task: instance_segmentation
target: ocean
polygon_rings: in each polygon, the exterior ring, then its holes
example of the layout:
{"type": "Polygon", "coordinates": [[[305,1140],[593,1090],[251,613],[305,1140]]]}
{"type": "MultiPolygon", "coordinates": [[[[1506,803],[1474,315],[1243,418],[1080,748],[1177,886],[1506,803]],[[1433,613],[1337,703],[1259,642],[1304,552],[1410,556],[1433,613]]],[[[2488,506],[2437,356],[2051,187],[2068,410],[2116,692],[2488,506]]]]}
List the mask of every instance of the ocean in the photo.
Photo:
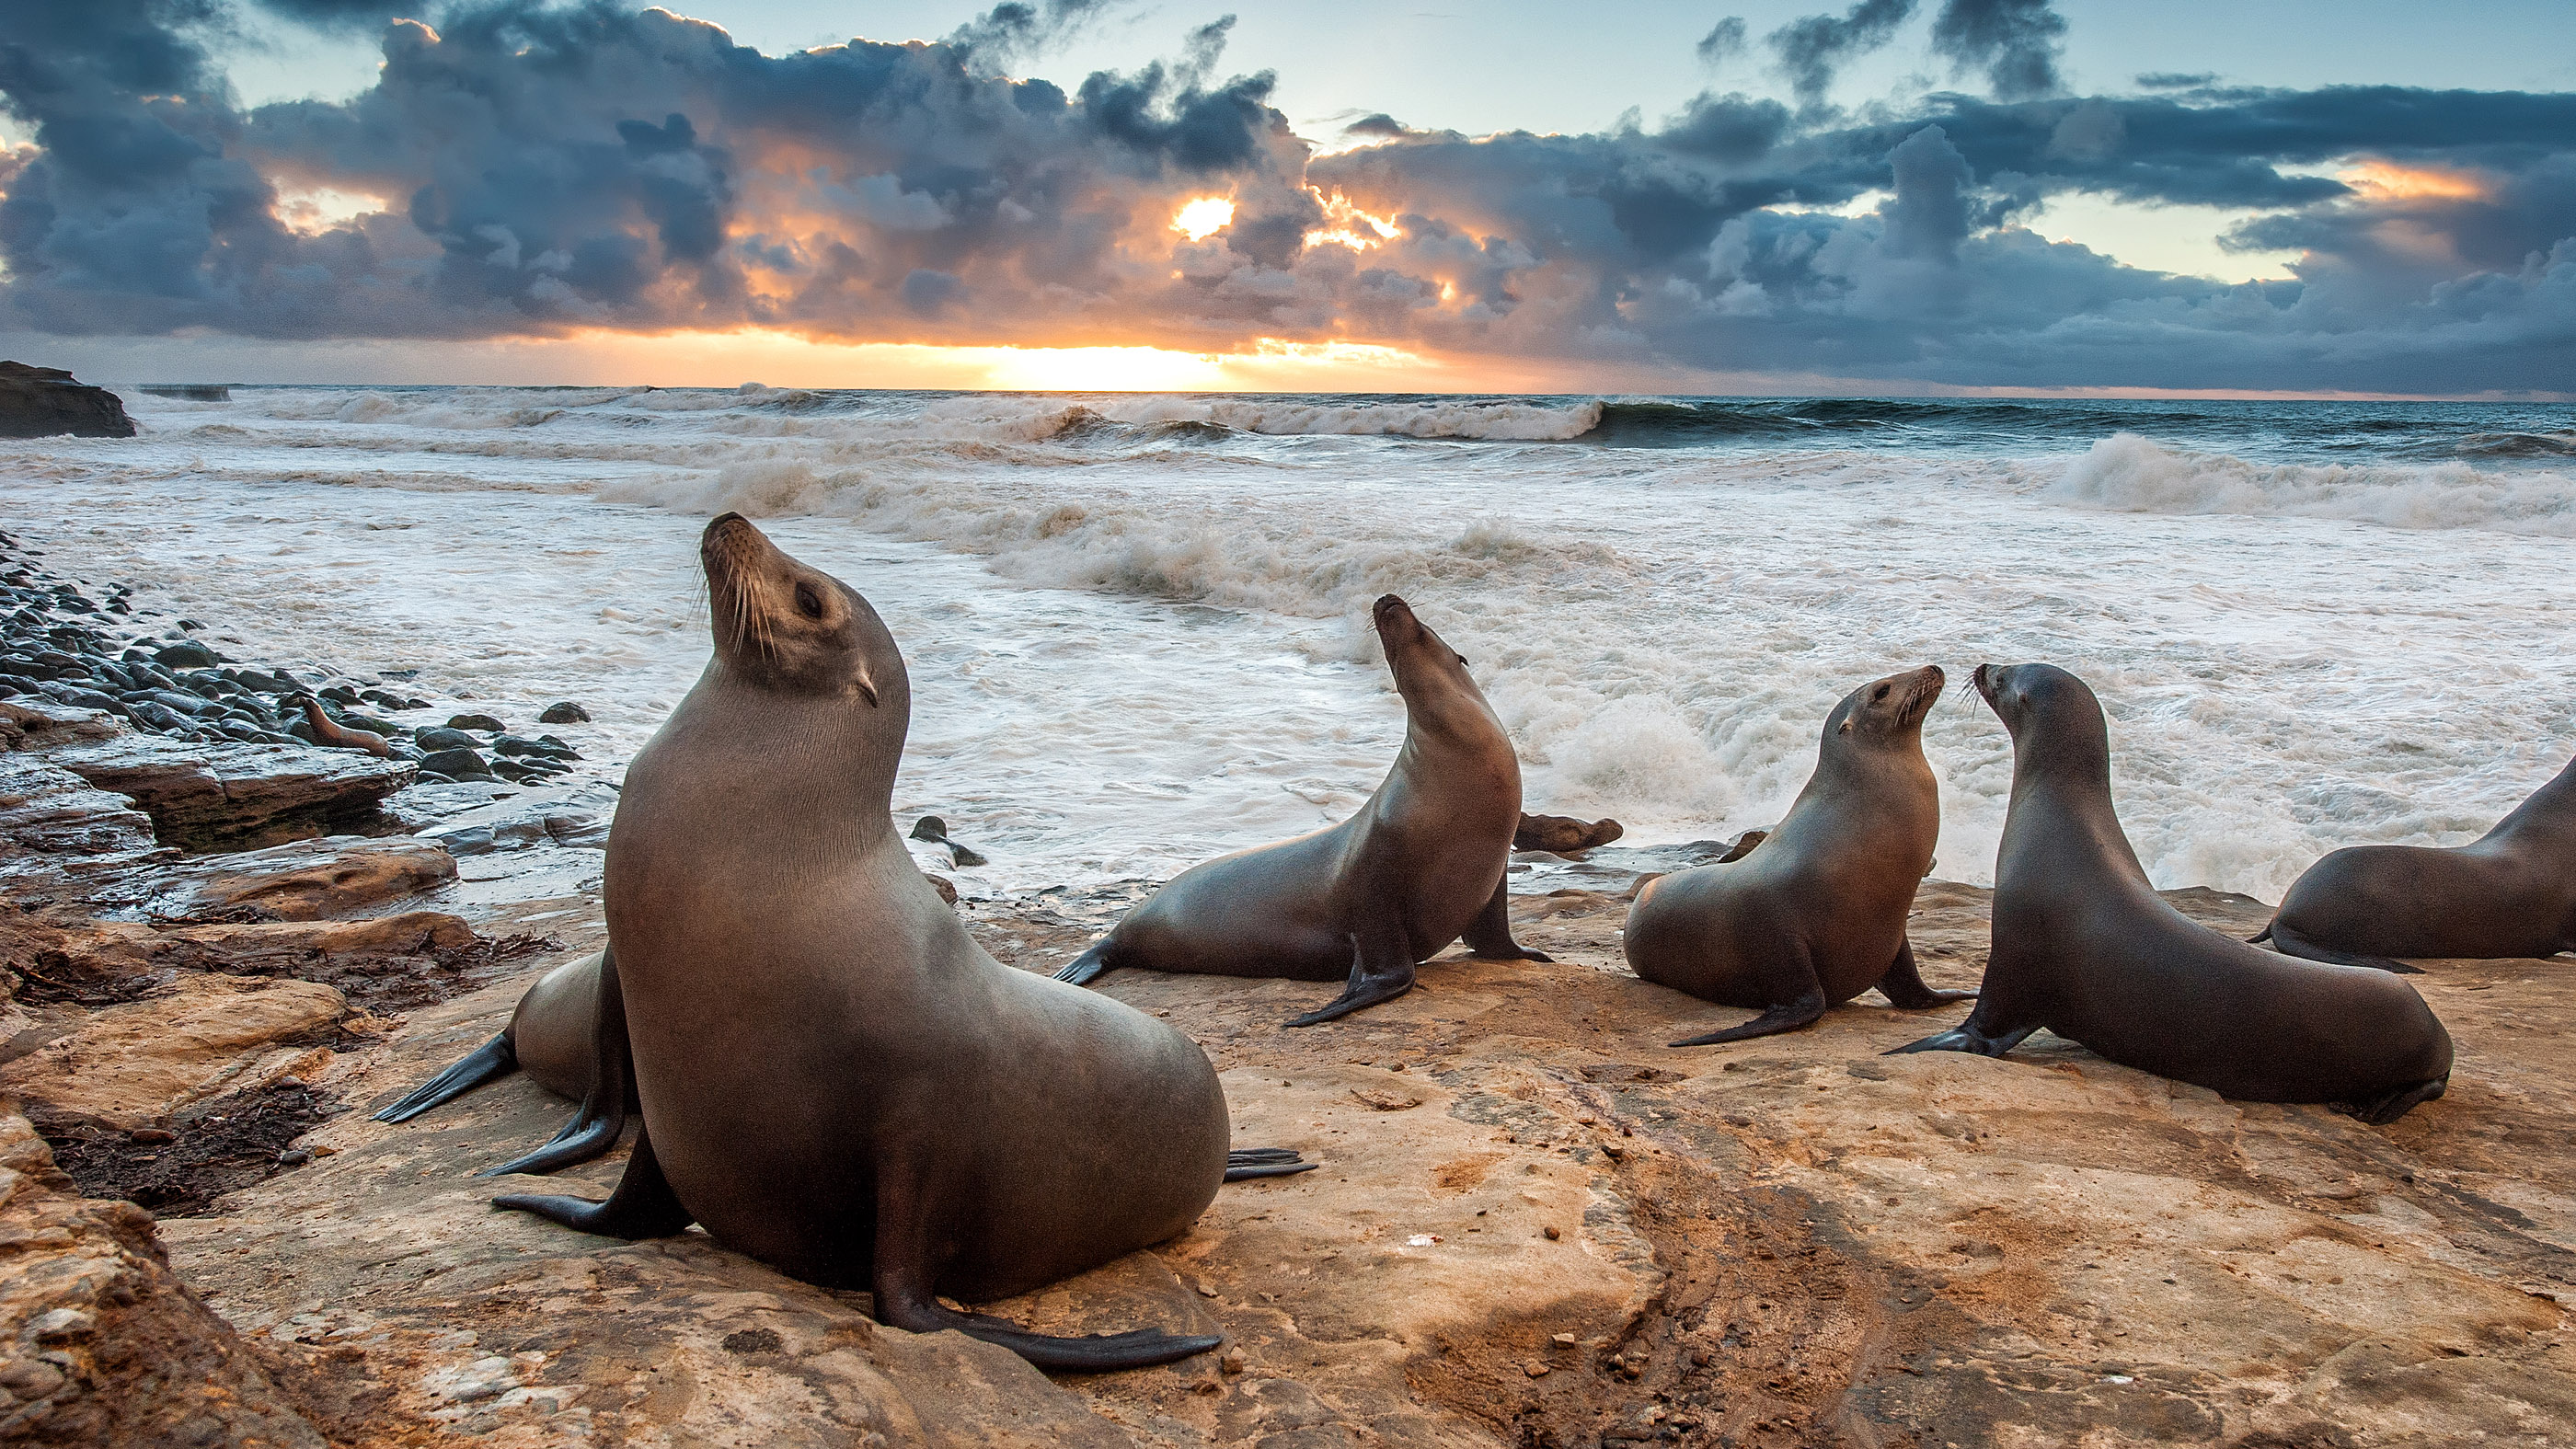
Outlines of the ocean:
{"type": "Polygon", "coordinates": [[[2483,830],[2576,753],[2576,408],[2538,404],[913,393],[740,389],[238,386],[220,403],[120,392],[142,430],[133,440],[44,440],[0,446],[7,521],[64,573],[136,584],[141,605],[206,621],[228,654],[363,676],[414,670],[410,690],[492,709],[519,725],[556,698],[584,703],[590,772],[610,781],[691,684],[708,651],[694,540],[709,514],[735,508],[872,600],[906,651],[916,703],[897,811],[937,814],[992,862],[959,877],[972,894],[1164,878],[1201,858],[1331,824],[1368,797],[1400,742],[1404,720],[1365,622],[1372,599],[1397,591],[1464,654],[1521,749],[1528,810],[1622,820],[1632,863],[1775,821],[1811,770],[1823,716],[1851,688],[1928,660],[1953,675],[1924,735],[1944,796],[1939,876],[1987,883],[2010,785],[2010,741],[1965,680],[1976,662],[2055,662],[2090,681],[2111,713],[2119,811],[2153,879],[2275,898],[2322,851],[2359,842],[2458,844],[2483,830]]]}

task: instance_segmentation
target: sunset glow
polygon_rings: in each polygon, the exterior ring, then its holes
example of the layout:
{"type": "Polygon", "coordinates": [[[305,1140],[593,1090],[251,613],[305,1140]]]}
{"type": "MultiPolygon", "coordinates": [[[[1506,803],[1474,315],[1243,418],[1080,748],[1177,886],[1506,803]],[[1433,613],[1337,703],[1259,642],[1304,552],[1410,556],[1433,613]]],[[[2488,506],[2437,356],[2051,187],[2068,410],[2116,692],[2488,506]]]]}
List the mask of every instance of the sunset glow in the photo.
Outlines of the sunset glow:
{"type": "Polygon", "coordinates": [[[1309,190],[1323,206],[1328,221],[1325,227],[1308,231],[1303,238],[1306,245],[1336,244],[1357,251],[1366,251],[1402,234],[1393,222],[1368,213],[1337,192],[1328,196],[1310,186],[1309,190]]]}
{"type": "Polygon", "coordinates": [[[1219,197],[1204,197],[1191,200],[1181,207],[1171,223],[1172,230],[1180,232],[1193,241],[1199,241],[1230,224],[1235,212],[1235,204],[1231,199],[1219,197]]]}
{"type": "Polygon", "coordinates": [[[2382,161],[2370,161],[2341,171],[2336,179],[2375,199],[2398,199],[2479,200],[2489,195],[2489,189],[2479,178],[2466,173],[2429,167],[2409,167],[2382,161]]]}

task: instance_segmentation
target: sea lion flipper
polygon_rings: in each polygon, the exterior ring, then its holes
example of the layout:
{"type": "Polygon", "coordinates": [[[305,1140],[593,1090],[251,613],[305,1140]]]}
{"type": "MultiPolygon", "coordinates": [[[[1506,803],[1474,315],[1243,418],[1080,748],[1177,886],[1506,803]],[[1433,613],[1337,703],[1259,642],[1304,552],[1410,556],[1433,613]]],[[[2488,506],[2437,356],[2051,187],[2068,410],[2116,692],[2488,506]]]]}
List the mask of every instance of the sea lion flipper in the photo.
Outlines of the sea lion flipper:
{"type": "Polygon", "coordinates": [[[1053,979],[1075,985],[1084,985],[1113,968],[1108,958],[1111,937],[1104,936],[1071,962],[1054,973],[1053,979]]]}
{"type": "Polygon", "coordinates": [[[2392,958],[2346,952],[2314,942],[2276,919],[2269,931],[2274,949],[2284,955],[2331,964],[2368,968],[2399,974],[2422,974],[2421,969],[2392,958]]]}
{"type": "Polygon", "coordinates": [[[613,947],[602,951],[596,991],[596,1014],[593,1038],[594,1060],[588,1092],[574,1117],[545,1146],[477,1175],[488,1176],[546,1172],[601,1156],[613,1149],[624,1131],[632,1088],[632,1058],[622,994],[613,947]]]}
{"type": "Polygon", "coordinates": [[[1971,1017],[1958,1028],[1891,1049],[1883,1055],[1906,1054],[1931,1051],[1953,1051],[2000,1058],[2039,1028],[2036,1024],[1992,1035],[1979,1027],[1977,1014],[1972,1013],[1971,1017]]]}
{"type": "Polygon", "coordinates": [[[2443,1096],[2447,1087],[2447,1077],[2403,1087],[2369,1101],[2351,1104],[2347,1109],[2351,1115],[2368,1125],[2383,1126],[2396,1122],[2416,1106],[2443,1096]]]}
{"type": "Polygon", "coordinates": [[[1464,931],[1461,938],[1475,957],[1487,960],[1527,960],[1552,963],[1553,957],[1521,945],[1512,936],[1508,915],[1509,877],[1507,872],[1498,883],[1491,898],[1464,931]]]}
{"type": "Polygon", "coordinates": [[[1821,1018],[1829,1005],[1812,957],[1804,941],[1791,936],[1762,967],[1759,973],[1763,994],[1772,1004],[1756,1017],[1728,1028],[1669,1044],[1674,1047],[1717,1045],[1785,1032],[1809,1025],[1821,1018]]]}
{"type": "Polygon", "coordinates": [[[1980,994],[1976,991],[1931,988],[1922,980],[1909,939],[1902,942],[1895,961],[1876,987],[1891,1004],[1901,1009],[1920,1010],[1958,1001],[1974,999],[1980,994]]]}
{"type": "Polygon", "coordinates": [[[1415,963],[1399,934],[1378,930],[1374,951],[1357,932],[1348,936],[1354,950],[1351,972],[1343,994],[1324,1007],[1288,1020],[1286,1027],[1309,1026],[1336,1019],[1405,994],[1415,983],[1415,963]]]}
{"type": "Polygon", "coordinates": [[[495,1209],[526,1211],[581,1231],[630,1240],[674,1235],[686,1229],[695,1219],[678,1200],[659,1167],[647,1133],[640,1132],[618,1185],[607,1200],[597,1201],[562,1195],[512,1194],[493,1199],[495,1209]]]}
{"type": "Polygon", "coordinates": [[[1283,1148],[1230,1149],[1223,1181],[1232,1182],[1257,1178],[1291,1175],[1316,1169],[1321,1163],[1303,1161],[1295,1150],[1283,1148]]]}
{"type": "Polygon", "coordinates": [[[510,1034],[504,1030],[392,1104],[374,1114],[374,1120],[390,1123],[407,1121],[488,1082],[515,1071],[518,1065],[510,1034]]]}
{"type": "Polygon", "coordinates": [[[885,1166],[879,1170],[879,1196],[870,1283],[878,1321],[908,1332],[927,1333],[950,1329],[1007,1349],[1041,1369],[1082,1372],[1108,1372],[1172,1362],[1217,1347],[1223,1340],[1215,1335],[1173,1335],[1154,1328],[1109,1335],[1058,1337],[1039,1334],[999,1318],[951,1308],[939,1301],[934,1290],[935,1269],[929,1260],[930,1206],[912,1172],[885,1166]]]}

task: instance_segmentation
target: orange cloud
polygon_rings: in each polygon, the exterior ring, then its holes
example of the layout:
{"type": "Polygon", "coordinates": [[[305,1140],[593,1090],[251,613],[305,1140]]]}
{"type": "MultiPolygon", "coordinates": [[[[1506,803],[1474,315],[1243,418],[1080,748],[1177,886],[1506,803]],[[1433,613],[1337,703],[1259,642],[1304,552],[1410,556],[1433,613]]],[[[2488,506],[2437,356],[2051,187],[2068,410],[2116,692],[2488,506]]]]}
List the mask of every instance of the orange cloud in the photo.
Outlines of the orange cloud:
{"type": "Polygon", "coordinates": [[[2491,194],[2492,188],[2480,178],[2467,172],[2431,167],[2412,167],[2375,159],[2340,171],[2337,178],[2369,198],[2395,200],[2482,200],[2491,194]]]}

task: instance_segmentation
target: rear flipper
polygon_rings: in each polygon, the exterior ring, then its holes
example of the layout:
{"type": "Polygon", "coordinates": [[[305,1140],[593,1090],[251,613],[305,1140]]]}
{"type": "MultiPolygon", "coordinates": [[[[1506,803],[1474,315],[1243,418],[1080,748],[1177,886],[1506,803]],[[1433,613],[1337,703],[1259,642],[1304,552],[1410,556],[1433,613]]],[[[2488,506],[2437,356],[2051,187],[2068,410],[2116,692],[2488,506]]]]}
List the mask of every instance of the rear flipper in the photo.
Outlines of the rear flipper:
{"type": "Polygon", "coordinates": [[[2311,941],[2294,929],[2283,924],[2277,918],[2267,931],[2275,950],[2285,955],[2332,964],[2367,968],[2402,974],[2422,974],[2419,968],[2388,957],[2349,953],[2311,941]]]}
{"type": "Polygon", "coordinates": [[[1166,1363],[1216,1348],[1223,1340],[1215,1335],[1175,1335],[1152,1329],[1085,1337],[1056,1337],[1036,1333],[1002,1319],[952,1308],[938,1301],[933,1288],[938,1269],[931,1245],[941,1235],[935,1205],[925,1189],[922,1170],[888,1163],[878,1171],[876,1227],[870,1271],[875,1317],[891,1327],[921,1333],[952,1329],[1012,1351],[1042,1369],[1077,1372],[1106,1372],[1166,1363]]]}
{"type": "Polygon", "coordinates": [[[2447,1086],[2446,1077],[2401,1088],[2376,1098],[2338,1107],[2368,1125],[2383,1126],[2393,1123],[2417,1106],[2443,1096],[2447,1086]]]}
{"type": "Polygon", "coordinates": [[[1305,1027],[1329,1021],[1403,995],[1416,983],[1415,963],[1403,948],[1400,936],[1382,932],[1373,952],[1357,933],[1348,936],[1353,948],[1353,964],[1343,995],[1325,1006],[1287,1021],[1287,1027],[1305,1027]]]}
{"type": "Polygon", "coordinates": [[[517,1062],[510,1036],[506,1031],[494,1037],[394,1103],[374,1114],[374,1120],[390,1123],[404,1122],[517,1069],[517,1062]]]}
{"type": "Polygon", "coordinates": [[[1508,873],[1497,885],[1493,895],[1462,934],[1462,939],[1475,957],[1488,960],[1525,960],[1553,962],[1548,955],[1521,945],[1512,937],[1508,915],[1508,896],[1509,882],[1508,873]]]}
{"type": "Polygon", "coordinates": [[[1935,989],[1923,982],[1908,939],[1901,943],[1899,953],[1887,973],[1877,985],[1877,989],[1892,1004],[1900,1009],[1920,1010],[1958,1001],[1976,999],[1978,991],[1935,989]]]}
{"type": "Polygon", "coordinates": [[[602,952],[597,988],[593,1044],[594,1062],[589,1090],[575,1116],[546,1145],[478,1176],[545,1172],[598,1157],[613,1149],[625,1129],[632,1089],[632,1056],[613,948],[602,952]]]}
{"type": "Polygon", "coordinates": [[[1755,1018],[1725,1029],[1669,1044],[1674,1047],[1716,1045],[1781,1033],[1810,1025],[1822,1017],[1828,1005],[1805,942],[1792,938],[1761,972],[1764,994],[1774,1003],[1755,1018]]]}
{"type": "Polygon", "coordinates": [[[1054,973],[1053,979],[1075,985],[1085,985],[1112,968],[1108,958],[1111,937],[1104,936],[1074,960],[1054,973]]]}
{"type": "Polygon", "coordinates": [[[2000,1032],[1991,1032],[1980,1024],[1979,1013],[1972,1013],[1971,1017],[1958,1028],[1894,1048],[1883,1054],[1890,1055],[1932,1051],[1953,1051],[2001,1058],[2039,1028],[2036,1024],[2000,1032]]]}
{"type": "Polygon", "coordinates": [[[607,1200],[597,1201],[568,1196],[517,1194],[494,1198],[495,1209],[526,1211],[581,1231],[630,1240],[670,1236],[685,1230],[694,1219],[677,1199],[660,1169],[647,1134],[640,1132],[619,1184],[607,1200]]]}
{"type": "Polygon", "coordinates": [[[1295,1150],[1282,1148],[1254,1148],[1229,1150],[1227,1167],[1223,1180],[1228,1183],[1248,1179],[1291,1175],[1316,1169],[1320,1163],[1305,1162],[1295,1150]]]}

